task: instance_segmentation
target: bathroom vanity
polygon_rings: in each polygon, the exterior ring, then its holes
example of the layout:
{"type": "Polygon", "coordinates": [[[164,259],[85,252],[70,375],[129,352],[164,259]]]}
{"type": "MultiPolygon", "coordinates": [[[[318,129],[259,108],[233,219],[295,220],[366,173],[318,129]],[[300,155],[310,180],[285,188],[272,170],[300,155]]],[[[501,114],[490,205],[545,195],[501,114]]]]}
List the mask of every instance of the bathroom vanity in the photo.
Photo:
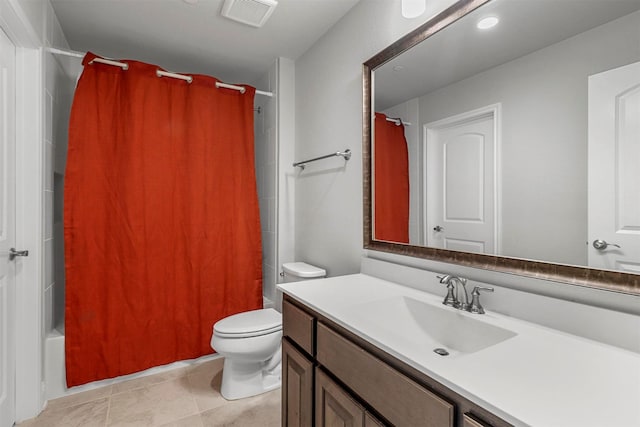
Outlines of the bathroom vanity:
{"type": "Polygon", "coordinates": [[[341,420],[337,425],[370,426],[383,426],[388,424],[381,419],[387,419],[391,425],[406,426],[507,426],[511,425],[438,383],[428,376],[416,371],[313,310],[289,297],[285,297],[283,304],[283,426],[335,426],[335,420],[341,420]],[[455,419],[462,419],[463,423],[456,423],[455,419]]]}
{"type": "Polygon", "coordinates": [[[332,426],[337,425],[376,426],[380,425],[454,427],[529,425],[631,426],[640,424],[640,355],[519,320],[489,312],[482,315],[464,313],[441,304],[442,297],[363,274],[279,285],[283,293],[283,326],[282,413],[284,426],[332,426]],[[435,349],[445,350],[441,356],[435,349]]]}

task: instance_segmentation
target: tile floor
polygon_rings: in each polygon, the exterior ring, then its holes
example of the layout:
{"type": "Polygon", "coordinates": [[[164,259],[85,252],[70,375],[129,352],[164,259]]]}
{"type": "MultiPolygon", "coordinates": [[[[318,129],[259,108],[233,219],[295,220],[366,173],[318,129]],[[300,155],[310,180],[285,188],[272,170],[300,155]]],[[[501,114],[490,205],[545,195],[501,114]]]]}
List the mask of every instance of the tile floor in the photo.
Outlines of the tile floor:
{"type": "Polygon", "coordinates": [[[281,423],[281,393],[279,389],[255,397],[233,401],[226,401],[220,394],[220,386],[223,358],[218,358],[204,363],[150,376],[135,379],[49,401],[45,410],[36,418],[20,423],[17,427],[105,427],[109,426],[162,427],[219,427],[226,426],[253,427],[279,427],[281,423]]]}

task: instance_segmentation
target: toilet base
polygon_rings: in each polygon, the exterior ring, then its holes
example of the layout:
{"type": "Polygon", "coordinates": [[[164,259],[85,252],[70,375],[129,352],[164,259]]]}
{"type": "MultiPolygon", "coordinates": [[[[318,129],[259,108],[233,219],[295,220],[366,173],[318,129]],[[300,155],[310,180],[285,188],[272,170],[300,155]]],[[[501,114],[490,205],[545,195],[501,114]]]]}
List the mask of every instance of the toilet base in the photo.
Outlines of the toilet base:
{"type": "Polygon", "coordinates": [[[276,364],[265,362],[246,362],[225,358],[223,367],[221,389],[221,395],[228,400],[235,400],[253,396],[264,393],[281,387],[281,361],[276,364]]]}

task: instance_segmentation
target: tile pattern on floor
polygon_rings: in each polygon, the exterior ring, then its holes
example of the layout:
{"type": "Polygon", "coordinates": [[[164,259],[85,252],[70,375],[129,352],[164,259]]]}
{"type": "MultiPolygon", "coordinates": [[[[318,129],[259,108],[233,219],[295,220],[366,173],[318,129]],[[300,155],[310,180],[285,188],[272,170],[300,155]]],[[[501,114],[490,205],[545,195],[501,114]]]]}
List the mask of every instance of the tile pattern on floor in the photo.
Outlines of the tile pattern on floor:
{"type": "Polygon", "coordinates": [[[220,394],[220,386],[223,363],[223,359],[219,358],[204,363],[127,381],[49,401],[46,409],[37,417],[18,424],[19,427],[113,427],[125,426],[146,427],[228,427],[235,426],[250,427],[254,426],[277,427],[281,425],[281,393],[279,389],[255,397],[232,401],[225,400],[220,394]]]}

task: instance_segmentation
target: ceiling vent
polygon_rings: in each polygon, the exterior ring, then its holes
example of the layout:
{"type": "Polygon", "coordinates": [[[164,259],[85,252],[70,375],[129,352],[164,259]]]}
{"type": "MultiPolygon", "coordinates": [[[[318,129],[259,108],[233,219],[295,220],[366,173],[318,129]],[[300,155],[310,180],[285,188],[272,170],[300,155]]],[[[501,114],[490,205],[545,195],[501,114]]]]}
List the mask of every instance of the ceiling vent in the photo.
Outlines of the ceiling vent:
{"type": "Polygon", "coordinates": [[[275,9],[278,4],[276,0],[225,0],[222,10],[222,16],[241,23],[255,27],[260,27],[264,25],[275,9]]]}

